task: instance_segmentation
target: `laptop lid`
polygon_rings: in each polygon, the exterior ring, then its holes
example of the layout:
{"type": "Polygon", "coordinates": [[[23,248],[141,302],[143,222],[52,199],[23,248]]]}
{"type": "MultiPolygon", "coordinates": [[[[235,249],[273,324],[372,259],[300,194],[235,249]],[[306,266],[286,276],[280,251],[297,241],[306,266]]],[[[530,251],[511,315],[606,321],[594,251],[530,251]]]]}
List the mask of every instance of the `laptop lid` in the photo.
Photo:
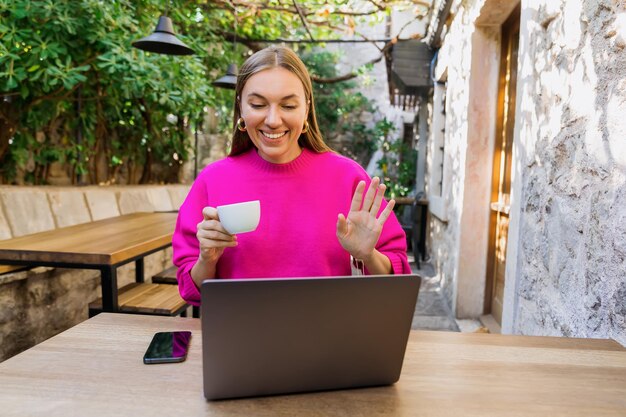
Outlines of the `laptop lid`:
{"type": "Polygon", "coordinates": [[[391,275],[386,276],[219,280],[204,280],[201,290],[204,395],[208,399],[219,399],[394,384],[399,378],[421,280],[418,275],[391,275]]]}

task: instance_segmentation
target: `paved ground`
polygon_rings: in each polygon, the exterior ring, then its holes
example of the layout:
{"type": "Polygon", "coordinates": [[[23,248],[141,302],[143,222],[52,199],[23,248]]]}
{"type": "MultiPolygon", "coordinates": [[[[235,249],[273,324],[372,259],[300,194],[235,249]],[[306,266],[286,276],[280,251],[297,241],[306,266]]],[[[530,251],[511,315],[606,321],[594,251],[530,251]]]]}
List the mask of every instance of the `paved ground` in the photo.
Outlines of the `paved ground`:
{"type": "Polygon", "coordinates": [[[453,315],[442,295],[440,286],[433,267],[429,262],[421,262],[420,269],[418,270],[413,258],[410,254],[409,259],[412,270],[422,276],[422,281],[412,325],[412,329],[473,332],[482,326],[478,320],[455,320],[453,315]]]}

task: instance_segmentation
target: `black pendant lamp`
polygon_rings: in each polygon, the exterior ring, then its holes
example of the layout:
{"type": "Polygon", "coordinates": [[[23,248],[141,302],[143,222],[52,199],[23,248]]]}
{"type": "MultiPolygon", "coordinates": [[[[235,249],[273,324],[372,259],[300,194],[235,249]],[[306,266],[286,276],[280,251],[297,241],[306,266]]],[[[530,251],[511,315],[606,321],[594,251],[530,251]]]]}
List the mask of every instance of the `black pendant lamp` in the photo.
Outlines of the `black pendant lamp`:
{"type": "Polygon", "coordinates": [[[235,89],[236,87],[238,70],[236,64],[230,63],[227,68],[226,74],[218,79],[212,83],[216,87],[228,89],[235,89]]]}
{"type": "MultiPolygon", "coordinates": [[[[213,82],[213,85],[219,88],[232,89],[236,89],[238,70],[236,63],[230,63],[227,68],[226,74],[213,82]]],[[[234,21],[234,33],[233,52],[236,52],[237,38],[237,9],[233,5],[234,21]]]]}
{"type": "Polygon", "coordinates": [[[174,32],[172,21],[168,16],[160,16],[158,23],[154,32],[150,35],[132,43],[132,46],[145,51],[170,55],[193,55],[194,51],[177,38],[174,32]]]}

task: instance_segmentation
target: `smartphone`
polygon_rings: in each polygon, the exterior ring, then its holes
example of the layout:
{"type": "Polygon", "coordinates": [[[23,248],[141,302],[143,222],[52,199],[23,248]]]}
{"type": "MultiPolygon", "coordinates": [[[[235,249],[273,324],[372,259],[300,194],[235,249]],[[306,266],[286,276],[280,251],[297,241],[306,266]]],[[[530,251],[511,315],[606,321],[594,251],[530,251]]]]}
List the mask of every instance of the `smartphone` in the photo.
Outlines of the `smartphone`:
{"type": "Polygon", "coordinates": [[[144,364],[171,363],[185,361],[191,337],[191,331],[174,331],[172,332],[159,332],[154,335],[152,341],[148,347],[143,359],[144,364]]]}

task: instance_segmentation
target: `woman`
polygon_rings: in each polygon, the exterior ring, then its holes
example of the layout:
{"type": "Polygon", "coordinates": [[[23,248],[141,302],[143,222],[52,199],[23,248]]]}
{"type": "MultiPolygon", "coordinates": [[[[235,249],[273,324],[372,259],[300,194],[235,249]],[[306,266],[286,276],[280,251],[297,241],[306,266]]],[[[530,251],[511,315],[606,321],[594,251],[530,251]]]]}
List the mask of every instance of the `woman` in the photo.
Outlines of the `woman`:
{"type": "Polygon", "coordinates": [[[206,167],[197,178],[180,210],[173,240],[174,262],[178,267],[178,281],[182,298],[193,304],[199,304],[201,281],[212,278],[244,278],[338,276],[351,275],[351,257],[363,265],[367,274],[411,273],[406,256],[406,237],[392,211],[394,200],[386,203],[383,198],[385,187],[377,178],[370,180],[367,174],[356,162],[335,153],[323,142],[316,119],[311,81],[305,66],[293,51],[287,48],[273,46],[255,53],[242,65],[237,81],[234,113],[235,127],[229,156],[206,167]],[[220,224],[216,206],[260,199],[261,217],[259,225],[255,231],[235,236],[229,234],[220,224]]]}

